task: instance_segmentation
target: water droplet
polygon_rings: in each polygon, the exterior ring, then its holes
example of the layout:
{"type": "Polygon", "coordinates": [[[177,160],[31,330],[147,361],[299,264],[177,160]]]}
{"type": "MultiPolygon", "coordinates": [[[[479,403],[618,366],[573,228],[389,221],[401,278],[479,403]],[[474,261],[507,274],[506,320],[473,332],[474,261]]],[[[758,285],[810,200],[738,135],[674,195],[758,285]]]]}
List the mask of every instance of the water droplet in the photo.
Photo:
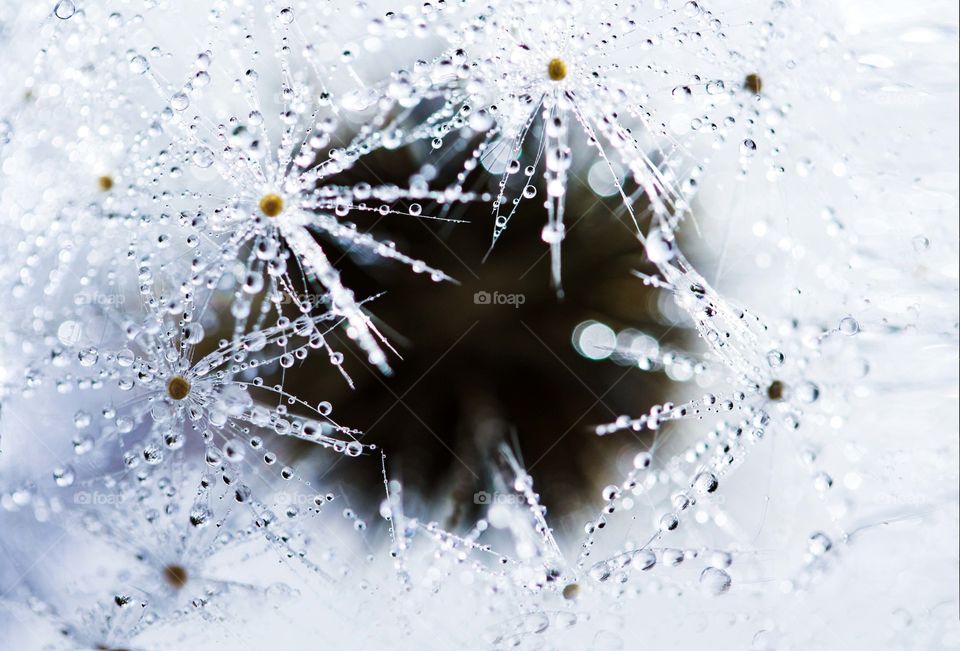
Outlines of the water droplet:
{"type": "Polygon", "coordinates": [[[72,17],[76,12],[75,4],[70,0],[60,0],[56,5],[54,9],[54,14],[58,19],[66,20],[72,17]]]}
{"type": "Polygon", "coordinates": [[[731,578],[727,572],[721,569],[713,567],[707,567],[701,573],[699,580],[702,589],[708,594],[716,596],[721,595],[729,591],[732,583],[731,578]]]}
{"type": "Polygon", "coordinates": [[[718,481],[715,475],[710,472],[700,472],[695,478],[693,482],[694,489],[703,494],[714,493],[718,487],[718,481]]]}
{"type": "Polygon", "coordinates": [[[620,497],[620,490],[618,486],[614,485],[608,485],[603,489],[602,493],[602,497],[605,501],[609,501],[614,500],[620,497]]]}
{"type": "Polygon", "coordinates": [[[129,70],[135,74],[142,74],[146,73],[150,66],[149,63],[145,57],[141,55],[136,55],[129,61],[129,70]]]}
{"type": "Polygon", "coordinates": [[[67,487],[73,484],[75,479],[75,474],[73,468],[68,465],[66,466],[61,466],[54,469],[53,476],[56,485],[60,487],[67,487]]]}
{"type": "Polygon", "coordinates": [[[93,347],[87,347],[78,352],[78,358],[81,366],[88,367],[93,366],[98,361],[99,355],[97,348],[93,347]]]}
{"type": "Polygon", "coordinates": [[[206,147],[201,147],[195,151],[192,157],[193,163],[200,168],[209,168],[214,162],[214,154],[212,150],[206,147]]]}
{"type": "Polygon", "coordinates": [[[653,229],[647,237],[645,245],[648,258],[655,264],[659,264],[666,263],[675,257],[675,249],[673,240],[658,229],[653,229]]]}
{"type": "Polygon", "coordinates": [[[816,384],[808,381],[799,384],[796,389],[796,395],[798,400],[805,403],[810,404],[816,401],[819,397],[819,389],[816,384]]]}
{"type": "Polygon", "coordinates": [[[823,532],[816,532],[809,537],[808,544],[808,551],[814,556],[821,556],[832,548],[832,541],[823,532]]]}
{"type": "Polygon", "coordinates": [[[287,25],[291,24],[294,20],[294,10],[290,7],[286,7],[281,9],[277,16],[277,23],[280,25],[287,25]]]}
{"type": "Polygon", "coordinates": [[[849,336],[855,335],[860,331],[860,327],[858,321],[850,315],[840,320],[839,329],[840,333],[849,336]]]}
{"type": "Polygon", "coordinates": [[[178,92],[171,97],[170,104],[171,108],[177,111],[182,111],[189,107],[190,103],[189,97],[184,92],[178,92]]]}

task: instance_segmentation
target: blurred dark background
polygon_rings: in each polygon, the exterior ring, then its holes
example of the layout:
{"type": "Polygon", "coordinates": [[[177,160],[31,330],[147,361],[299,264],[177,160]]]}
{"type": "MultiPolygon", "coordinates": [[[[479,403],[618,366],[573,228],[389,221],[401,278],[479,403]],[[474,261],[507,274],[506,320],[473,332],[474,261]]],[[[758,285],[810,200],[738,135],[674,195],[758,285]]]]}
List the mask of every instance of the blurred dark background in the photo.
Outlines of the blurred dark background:
{"type": "MultiPolygon", "coordinates": [[[[364,356],[340,331],[336,337],[356,387],[352,391],[321,355],[287,371],[287,386],[293,393],[332,402],[337,422],[365,431],[364,440],[387,450],[391,475],[403,480],[407,492],[430,502],[450,498],[449,525],[469,516],[476,491],[491,490],[489,470],[496,462],[496,448],[504,440],[513,446],[535,478],[535,487],[554,514],[569,512],[610,480],[601,472],[629,440],[599,439],[591,428],[661,400],[657,376],[611,362],[587,359],[578,353],[570,338],[579,323],[595,319],[617,330],[627,327],[666,329],[650,320],[656,296],[630,273],[644,267],[641,244],[618,196],[599,198],[576,176],[570,180],[567,199],[567,235],[563,245],[563,298],[551,287],[549,247],[540,239],[546,219],[542,190],[523,203],[486,261],[494,221],[489,203],[458,205],[445,214],[437,204],[423,203],[423,213],[470,221],[457,224],[368,212],[349,215],[359,229],[396,243],[398,250],[446,272],[461,283],[436,282],[397,263],[361,257],[334,242],[322,242],[358,299],[386,292],[368,305],[376,323],[403,357],[390,356],[394,374],[387,378],[366,364],[364,356]],[[523,295],[522,306],[475,303],[476,292],[523,295]]],[[[419,166],[401,152],[364,158],[364,164],[331,181],[347,185],[360,181],[406,185],[419,166]]],[[[323,480],[379,471],[376,467],[347,459],[322,472],[323,480]]],[[[477,171],[467,189],[495,191],[499,177],[477,171]]],[[[304,445],[300,454],[310,456],[313,448],[304,445]]]]}

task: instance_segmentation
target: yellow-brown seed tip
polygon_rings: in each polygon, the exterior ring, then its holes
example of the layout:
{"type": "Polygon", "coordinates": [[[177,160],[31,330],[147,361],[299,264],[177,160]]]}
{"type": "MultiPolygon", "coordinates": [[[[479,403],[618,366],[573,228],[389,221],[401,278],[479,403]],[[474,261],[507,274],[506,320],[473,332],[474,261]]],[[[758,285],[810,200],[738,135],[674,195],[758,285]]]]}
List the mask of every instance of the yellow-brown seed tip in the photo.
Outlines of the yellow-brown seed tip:
{"type": "Polygon", "coordinates": [[[98,186],[101,190],[105,192],[111,190],[114,184],[113,178],[107,175],[103,175],[98,178],[97,182],[98,186]]]}
{"type": "Polygon", "coordinates": [[[171,564],[163,568],[163,577],[168,585],[178,590],[184,587],[188,581],[188,573],[185,567],[178,564],[171,564]]]}
{"type": "Polygon", "coordinates": [[[770,400],[775,401],[779,401],[783,399],[785,392],[785,386],[783,382],[779,380],[774,380],[767,389],[767,395],[770,400]]]}
{"type": "Polygon", "coordinates": [[[555,58],[549,61],[547,68],[548,75],[551,80],[557,82],[563,80],[567,74],[567,67],[563,60],[555,58]]]}
{"type": "Polygon", "coordinates": [[[278,194],[270,193],[265,195],[260,199],[259,206],[260,209],[263,214],[268,217],[276,217],[284,210],[284,201],[278,194]]]}
{"type": "Polygon", "coordinates": [[[176,401],[180,401],[187,397],[191,389],[191,385],[189,381],[181,375],[176,375],[170,379],[167,385],[168,396],[176,401]]]}

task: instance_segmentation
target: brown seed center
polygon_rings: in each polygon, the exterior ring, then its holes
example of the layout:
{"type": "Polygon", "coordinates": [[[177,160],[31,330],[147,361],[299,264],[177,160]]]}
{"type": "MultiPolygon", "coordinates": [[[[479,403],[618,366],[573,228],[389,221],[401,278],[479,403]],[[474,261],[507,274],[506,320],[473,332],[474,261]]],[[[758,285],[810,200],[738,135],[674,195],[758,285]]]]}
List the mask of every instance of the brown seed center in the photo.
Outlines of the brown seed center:
{"type": "Polygon", "coordinates": [[[547,68],[548,75],[551,80],[557,82],[563,80],[567,74],[567,67],[563,60],[559,58],[554,58],[549,61],[547,68]]]}
{"type": "Polygon", "coordinates": [[[103,175],[98,178],[97,183],[100,190],[105,192],[111,190],[114,184],[114,181],[111,176],[103,175]]]}
{"type": "Polygon", "coordinates": [[[767,389],[767,394],[769,399],[775,401],[779,401],[783,399],[785,390],[785,385],[779,380],[774,380],[767,389]]]}
{"type": "Polygon", "coordinates": [[[763,84],[762,78],[757,73],[751,73],[746,76],[744,83],[744,88],[755,94],[760,94],[762,90],[763,84]]]}
{"type": "Polygon", "coordinates": [[[284,210],[284,201],[278,194],[270,193],[265,195],[260,199],[259,206],[260,209],[263,214],[268,217],[276,217],[284,210]]]}
{"type": "Polygon", "coordinates": [[[163,570],[163,577],[168,585],[178,590],[184,587],[188,581],[188,573],[185,567],[178,564],[167,565],[163,570]]]}
{"type": "Polygon", "coordinates": [[[187,397],[191,389],[191,385],[189,381],[181,375],[176,375],[170,379],[167,385],[168,396],[176,401],[180,401],[187,397]]]}

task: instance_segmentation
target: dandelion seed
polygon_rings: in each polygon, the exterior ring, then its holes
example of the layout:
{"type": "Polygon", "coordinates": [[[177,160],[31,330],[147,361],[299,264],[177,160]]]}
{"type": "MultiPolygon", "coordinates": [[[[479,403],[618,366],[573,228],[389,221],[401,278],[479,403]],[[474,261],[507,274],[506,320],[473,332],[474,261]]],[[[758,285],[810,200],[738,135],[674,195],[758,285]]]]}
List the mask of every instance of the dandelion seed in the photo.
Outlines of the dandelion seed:
{"type": "Polygon", "coordinates": [[[270,193],[263,196],[259,202],[259,207],[261,212],[268,217],[276,217],[283,211],[284,205],[283,199],[278,195],[270,193]]]}
{"type": "Polygon", "coordinates": [[[547,68],[549,78],[553,81],[562,81],[567,75],[567,67],[563,60],[558,58],[554,58],[549,61],[547,68]]]}

